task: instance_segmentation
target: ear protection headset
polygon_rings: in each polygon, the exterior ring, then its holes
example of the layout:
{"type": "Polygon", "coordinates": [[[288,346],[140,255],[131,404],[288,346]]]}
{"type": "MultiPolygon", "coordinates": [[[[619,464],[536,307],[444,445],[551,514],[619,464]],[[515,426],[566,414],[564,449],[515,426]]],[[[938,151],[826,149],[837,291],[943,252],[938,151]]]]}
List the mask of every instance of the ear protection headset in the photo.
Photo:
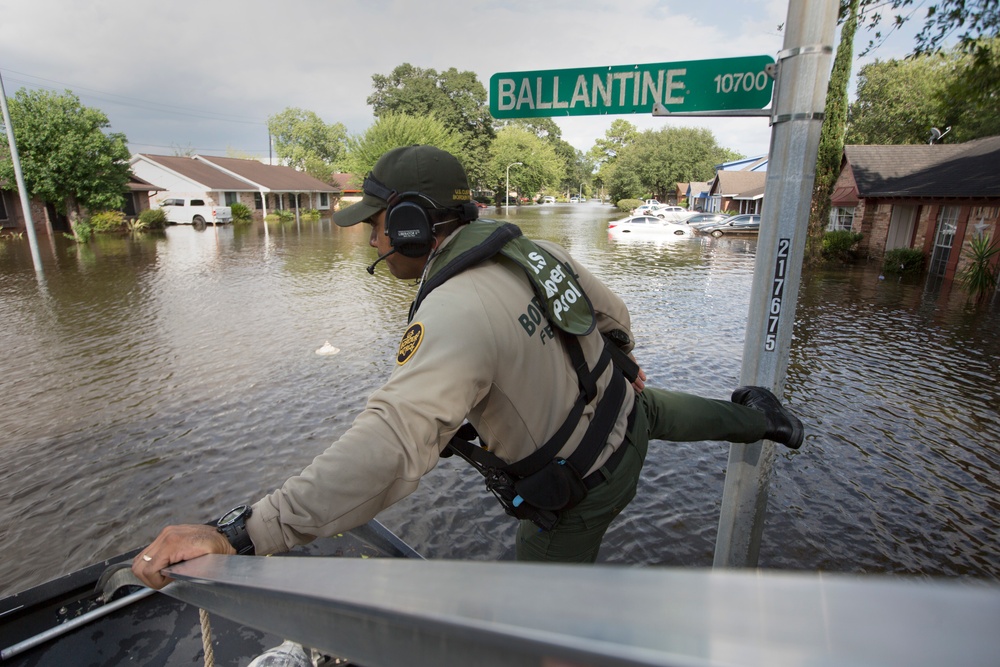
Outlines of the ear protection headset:
{"type": "MultiPolygon", "coordinates": [[[[385,222],[385,234],[389,237],[390,245],[395,251],[407,257],[421,257],[429,253],[433,247],[434,241],[433,225],[428,214],[429,210],[451,210],[436,202],[425,194],[415,191],[399,193],[390,189],[369,174],[365,179],[363,185],[364,192],[387,202],[385,222]]],[[[461,204],[461,209],[456,211],[458,220],[469,221],[478,218],[478,210],[472,202],[466,202],[461,204]]]]}

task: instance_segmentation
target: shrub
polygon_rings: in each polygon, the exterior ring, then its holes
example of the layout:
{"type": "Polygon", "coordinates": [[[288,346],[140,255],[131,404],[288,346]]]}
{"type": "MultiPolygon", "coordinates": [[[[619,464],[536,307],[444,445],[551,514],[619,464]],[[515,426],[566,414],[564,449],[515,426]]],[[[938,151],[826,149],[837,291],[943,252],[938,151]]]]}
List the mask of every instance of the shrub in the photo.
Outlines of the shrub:
{"type": "Polygon", "coordinates": [[[294,213],[286,209],[281,210],[277,210],[267,215],[266,219],[269,222],[276,222],[285,223],[294,221],[294,213]]]}
{"type": "Polygon", "coordinates": [[[250,208],[242,203],[237,202],[230,205],[233,218],[233,223],[248,223],[252,221],[252,216],[250,208]]]}
{"type": "Polygon", "coordinates": [[[119,211],[104,211],[92,215],[89,219],[89,224],[94,232],[103,233],[108,232],[121,231],[125,225],[125,216],[123,212],[119,211]]]}
{"type": "Polygon", "coordinates": [[[822,256],[829,261],[851,262],[855,258],[855,248],[864,236],[860,233],[844,230],[836,230],[825,233],[822,241],[821,250],[822,256]]]}
{"type": "Polygon", "coordinates": [[[913,248],[896,248],[885,253],[883,261],[883,273],[888,274],[895,274],[908,275],[921,273],[924,268],[925,257],[922,250],[913,248]]]}
{"type": "Polygon", "coordinates": [[[156,230],[160,230],[165,229],[168,223],[166,213],[161,209],[158,208],[154,209],[147,209],[140,212],[137,222],[141,225],[143,229],[156,230]]]}
{"type": "Polygon", "coordinates": [[[65,235],[68,237],[79,243],[86,243],[90,241],[94,233],[94,229],[89,221],[81,219],[76,222],[73,226],[73,235],[65,235]]]}
{"type": "Polygon", "coordinates": [[[617,206],[621,211],[625,212],[629,212],[633,210],[639,206],[643,204],[643,201],[638,199],[623,199],[618,202],[617,206]]]}
{"type": "Polygon", "coordinates": [[[993,260],[1000,251],[1000,246],[991,242],[991,237],[982,235],[972,239],[970,243],[970,252],[966,254],[972,260],[958,275],[961,283],[971,297],[978,301],[986,301],[996,290],[1000,271],[993,260]]]}

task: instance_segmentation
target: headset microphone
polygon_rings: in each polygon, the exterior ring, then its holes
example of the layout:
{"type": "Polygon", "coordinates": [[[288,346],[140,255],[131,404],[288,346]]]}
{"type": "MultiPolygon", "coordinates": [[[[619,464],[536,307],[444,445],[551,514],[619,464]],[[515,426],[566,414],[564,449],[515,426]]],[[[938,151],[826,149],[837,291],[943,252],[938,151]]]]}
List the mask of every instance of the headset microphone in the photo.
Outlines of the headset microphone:
{"type": "Polygon", "coordinates": [[[366,270],[370,275],[374,275],[376,265],[392,254],[396,253],[398,249],[394,248],[388,252],[384,254],[379,256],[372,264],[368,266],[366,270]]]}

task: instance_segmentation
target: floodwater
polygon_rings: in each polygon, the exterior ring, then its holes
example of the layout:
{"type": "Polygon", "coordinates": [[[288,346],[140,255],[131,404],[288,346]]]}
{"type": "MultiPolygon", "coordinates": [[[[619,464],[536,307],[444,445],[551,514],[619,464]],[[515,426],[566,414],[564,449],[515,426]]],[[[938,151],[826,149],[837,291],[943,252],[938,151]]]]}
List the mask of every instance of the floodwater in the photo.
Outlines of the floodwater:
{"type": "MultiPolygon", "coordinates": [[[[0,344],[3,348],[0,427],[0,595],[8,594],[146,543],[168,522],[206,522],[273,489],[347,429],[371,392],[388,376],[415,286],[392,278],[382,265],[371,278],[363,268],[374,259],[365,228],[340,229],[327,220],[314,223],[211,228],[172,227],[164,234],[100,239],[80,248],[62,238],[40,240],[45,278],[37,279],[25,239],[0,242],[0,344]],[[327,342],[341,350],[333,356],[315,354],[327,342]]],[[[808,272],[803,277],[785,395],[808,428],[801,451],[780,450],[775,462],[760,562],[765,568],[1000,578],[999,308],[972,308],[958,288],[880,277],[877,266],[808,272]]],[[[673,238],[662,242],[609,240],[605,224],[616,215],[610,207],[590,203],[529,207],[495,215],[521,225],[527,235],[558,241],[624,297],[632,311],[638,358],[654,385],[725,399],[738,382],[756,244],[754,239],[673,238]]],[[[652,443],[638,497],[607,534],[600,558],[604,562],[705,567],[711,565],[729,446],[724,443],[652,443]]],[[[418,491],[379,517],[428,558],[512,559],[513,526],[472,470],[449,458],[425,478],[418,491]]]]}

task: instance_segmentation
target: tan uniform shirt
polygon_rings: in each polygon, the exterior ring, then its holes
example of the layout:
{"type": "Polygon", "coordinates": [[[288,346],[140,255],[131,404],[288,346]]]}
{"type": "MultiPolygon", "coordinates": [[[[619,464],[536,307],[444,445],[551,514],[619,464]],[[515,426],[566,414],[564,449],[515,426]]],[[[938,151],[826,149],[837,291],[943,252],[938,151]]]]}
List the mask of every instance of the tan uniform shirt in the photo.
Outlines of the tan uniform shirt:
{"type": "MultiPolygon", "coordinates": [[[[579,393],[577,376],[555,331],[548,325],[526,277],[490,260],[452,277],[425,298],[407,330],[401,350],[401,358],[386,384],[374,392],[350,429],[297,476],[255,504],[247,527],[258,554],[272,553],[356,527],[414,491],[421,477],[436,466],[440,453],[466,418],[493,452],[510,463],[535,451],[561,426],[579,393]]],[[[538,242],[571,267],[598,314],[598,331],[621,329],[631,336],[629,314],[622,300],[554,244],[538,242]]],[[[597,470],[623,440],[635,393],[629,391],[612,434],[592,470],[597,470]]],[[[587,406],[582,419],[560,455],[565,457],[575,450],[593,415],[596,401],[587,406]]],[[[604,344],[597,330],[580,340],[589,365],[594,365],[604,344]]],[[[610,364],[597,385],[602,396],[615,369],[610,364]]]]}

